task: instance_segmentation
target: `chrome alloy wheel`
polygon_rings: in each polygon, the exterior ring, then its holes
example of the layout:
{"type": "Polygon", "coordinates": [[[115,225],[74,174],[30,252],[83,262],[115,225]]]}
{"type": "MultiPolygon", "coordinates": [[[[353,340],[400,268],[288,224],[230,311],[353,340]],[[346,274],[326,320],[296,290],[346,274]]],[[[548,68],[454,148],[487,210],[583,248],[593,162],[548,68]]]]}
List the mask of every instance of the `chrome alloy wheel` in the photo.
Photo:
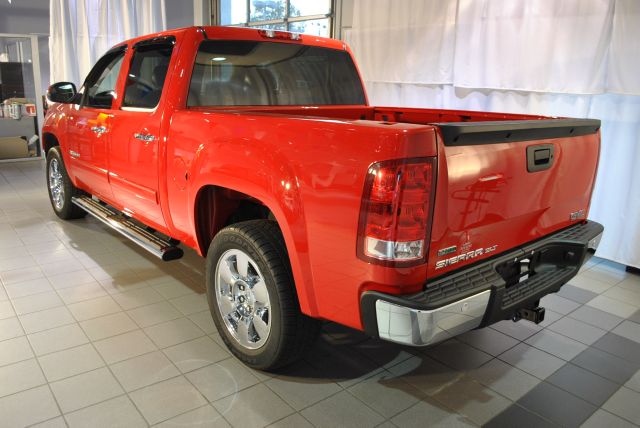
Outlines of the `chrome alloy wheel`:
{"type": "Polygon", "coordinates": [[[64,203],[64,189],[63,178],[62,174],[60,170],[60,165],[57,159],[53,158],[49,164],[48,179],[49,177],[49,187],[51,195],[52,200],[54,205],[57,210],[62,210],[64,203]]]}
{"type": "Polygon", "coordinates": [[[215,288],[217,304],[223,320],[232,337],[242,346],[249,349],[257,349],[264,345],[269,335],[271,327],[269,294],[263,277],[254,260],[241,250],[232,249],[225,251],[218,260],[215,273],[215,288]]]}

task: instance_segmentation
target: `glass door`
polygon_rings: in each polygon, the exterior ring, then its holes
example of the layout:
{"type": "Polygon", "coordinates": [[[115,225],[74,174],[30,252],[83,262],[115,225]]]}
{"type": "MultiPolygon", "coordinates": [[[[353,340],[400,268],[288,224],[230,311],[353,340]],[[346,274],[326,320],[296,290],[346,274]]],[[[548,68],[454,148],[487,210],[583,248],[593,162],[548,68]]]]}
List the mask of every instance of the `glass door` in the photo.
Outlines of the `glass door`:
{"type": "Polygon", "coordinates": [[[0,160],[37,158],[41,156],[41,150],[39,138],[39,132],[42,116],[42,98],[36,36],[22,35],[10,35],[0,34],[0,160]]]}

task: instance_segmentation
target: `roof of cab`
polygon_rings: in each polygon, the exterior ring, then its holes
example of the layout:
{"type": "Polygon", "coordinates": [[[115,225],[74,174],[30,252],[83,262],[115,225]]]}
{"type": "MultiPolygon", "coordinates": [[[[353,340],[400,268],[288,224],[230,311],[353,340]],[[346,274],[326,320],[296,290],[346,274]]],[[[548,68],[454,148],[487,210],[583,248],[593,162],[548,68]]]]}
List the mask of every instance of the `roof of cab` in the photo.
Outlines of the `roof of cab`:
{"type": "Polygon", "coordinates": [[[208,39],[250,40],[259,41],[271,41],[309,45],[341,50],[347,49],[345,43],[339,40],[306,34],[302,34],[300,40],[290,40],[269,38],[261,35],[258,28],[238,27],[212,26],[192,26],[164,31],[145,35],[130,39],[117,44],[114,47],[120,46],[124,44],[131,45],[143,40],[151,38],[175,35],[186,32],[196,32],[203,29],[208,39]]]}

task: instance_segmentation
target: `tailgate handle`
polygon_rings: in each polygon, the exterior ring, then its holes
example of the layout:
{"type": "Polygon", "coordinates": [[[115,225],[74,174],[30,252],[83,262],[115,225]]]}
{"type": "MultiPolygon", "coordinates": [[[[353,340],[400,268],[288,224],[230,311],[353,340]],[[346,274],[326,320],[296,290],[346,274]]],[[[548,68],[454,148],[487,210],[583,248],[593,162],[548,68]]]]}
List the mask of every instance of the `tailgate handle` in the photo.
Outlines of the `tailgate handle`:
{"type": "Polygon", "coordinates": [[[553,165],[554,153],[554,144],[545,144],[543,145],[536,145],[527,147],[527,168],[528,172],[535,172],[549,169],[553,165]]]}

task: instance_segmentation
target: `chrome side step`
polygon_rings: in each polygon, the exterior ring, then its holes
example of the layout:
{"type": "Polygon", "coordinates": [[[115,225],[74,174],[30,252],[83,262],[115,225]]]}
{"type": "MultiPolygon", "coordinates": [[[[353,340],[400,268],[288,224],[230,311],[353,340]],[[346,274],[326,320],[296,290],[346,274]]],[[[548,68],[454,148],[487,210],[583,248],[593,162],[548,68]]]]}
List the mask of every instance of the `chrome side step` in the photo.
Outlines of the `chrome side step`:
{"type": "Polygon", "coordinates": [[[183,256],[183,250],[177,247],[172,243],[157,236],[141,227],[119,212],[113,210],[88,196],[72,197],[72,202],[97,219],[164,261],[168,261],[178,259],[183,256]]]}

